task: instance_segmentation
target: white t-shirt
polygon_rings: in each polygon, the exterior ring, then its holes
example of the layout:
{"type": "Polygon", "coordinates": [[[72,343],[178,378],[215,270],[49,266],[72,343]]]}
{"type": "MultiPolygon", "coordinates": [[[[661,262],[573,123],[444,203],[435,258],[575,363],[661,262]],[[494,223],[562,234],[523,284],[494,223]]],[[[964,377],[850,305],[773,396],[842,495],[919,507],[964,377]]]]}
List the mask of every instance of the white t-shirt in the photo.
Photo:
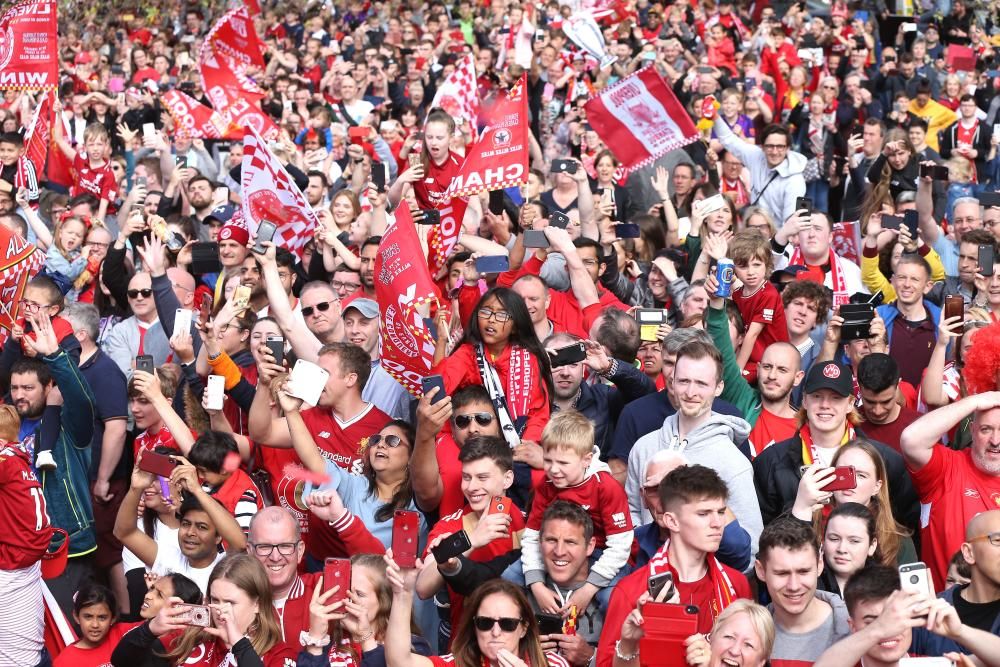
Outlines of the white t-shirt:
{"type": "Polygon", "coordinates": [[[181,552],[176,540],[172,548],[158,548],[157,556],[151,571],[156,574],[163,575],[174,573],[182,574],[196,583],[203,594],[207,594],[208,581],[212,571],[217,563],[226,555],[222,553],[217,554],[211,565],[203,568],[193,568],[185,555],[181,552]]]}
{"type": "MultiPolygon", "coordinates": [[[[177,538],[178,528],[172,528],[158,519],[154,525],[153,538],[157,542],[158,553],[165,549],[176,549],[178,543],[177,538]]],[[[127,548],[123,546],[122,553],[123,572],[127,572],[136,569],[142,568],[146,569],[145,564],[132,552],[127,548]]],[[[141,517],[138,521],[138,527],[141,532],[143,529],[141,517]]]]}

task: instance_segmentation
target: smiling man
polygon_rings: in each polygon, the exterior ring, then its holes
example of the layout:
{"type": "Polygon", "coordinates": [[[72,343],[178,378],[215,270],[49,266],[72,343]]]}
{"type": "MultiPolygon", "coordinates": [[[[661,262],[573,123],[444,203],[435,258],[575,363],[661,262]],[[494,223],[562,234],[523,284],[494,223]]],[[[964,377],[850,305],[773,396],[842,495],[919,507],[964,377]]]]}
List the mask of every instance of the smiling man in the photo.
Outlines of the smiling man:
{"type": "Polygon", "coordinates": [[[371,356],[371,373],[362,393],[362,399],[374,404],[381,410],[395,419],[408,419],[410,415],[410,395],[382,366],[379,359],[379,338],[380,316],[378,304],[369,298],[355,298],[345,305],[343,315],[345,335],[345,341],[363,349],[371,356]]]}
{"type": "Polygon", "coordinates": [[[925,259],[919,255],[903,253],[890,280],[897,296],[896,301],[878,307],[877,312],[884,322],[888,338],[889,353],[898,364],[901,379],[918,387],[924,371],[927,367],[937,338],[937,325],[940,318],[940,309],[923,298],[931,287],[931,268],[925,259]]]}

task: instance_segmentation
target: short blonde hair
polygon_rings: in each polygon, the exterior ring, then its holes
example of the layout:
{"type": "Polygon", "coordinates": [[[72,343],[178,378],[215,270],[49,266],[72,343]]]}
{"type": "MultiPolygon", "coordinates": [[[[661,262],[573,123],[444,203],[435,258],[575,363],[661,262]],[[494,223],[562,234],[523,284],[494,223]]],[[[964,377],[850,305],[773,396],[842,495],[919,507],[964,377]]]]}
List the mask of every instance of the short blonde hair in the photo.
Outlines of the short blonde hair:
{"type": "Polygon", "coordinates": [[[716,619],[711,632],[711,636],[715,636],[729,619],[741,613],[747,614],[749,620],[760,640],[760,654],[766,660],[771,654],[776,634],[774,622],[771,614],[766,608],[748,599],[741,598],[734,601],[722,611],[716,619]]]}
{"type": "Polygon", "coordinates": [[[575,452],[582,458],[593,451],[595,432],[594,424],[587,418],[578,412],[571,410],[556,413],[549,421],[544,428],[541,439],[543,453],[555,449],[568,449],[575,452]]]}
{"type": "Polygon", "coordinates": [[[12,405],[0,405],[0,440],[12,443],[19,440],[19,435],[21,420],[15,409],[12,405]]]}

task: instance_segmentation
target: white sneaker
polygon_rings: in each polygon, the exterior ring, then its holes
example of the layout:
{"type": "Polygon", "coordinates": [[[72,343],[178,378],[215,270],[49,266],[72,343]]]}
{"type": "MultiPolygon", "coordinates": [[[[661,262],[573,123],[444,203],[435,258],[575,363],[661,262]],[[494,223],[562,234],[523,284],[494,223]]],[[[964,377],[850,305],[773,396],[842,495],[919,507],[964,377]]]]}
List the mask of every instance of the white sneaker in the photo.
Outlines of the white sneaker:
{"type": "Polygon", "coordinates": [[[44,470],[56,470],[57,465],[50,450],[44,450],[37,452],[35,464],[37,469],[44,470]]]}

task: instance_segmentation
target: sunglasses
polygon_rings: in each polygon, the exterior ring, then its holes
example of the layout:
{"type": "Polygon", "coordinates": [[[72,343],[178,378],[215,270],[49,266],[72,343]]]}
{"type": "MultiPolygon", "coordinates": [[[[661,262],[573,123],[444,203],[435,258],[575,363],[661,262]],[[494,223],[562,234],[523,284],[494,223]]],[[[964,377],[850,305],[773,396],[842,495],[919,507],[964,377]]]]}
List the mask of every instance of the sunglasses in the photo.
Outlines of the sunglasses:
{"type": "Polygon", "coordinates": [[[383,436],[380,434],[375,434],[368,439],[368,447],[374,447],[381,443],[382,444],[389,448],[396,448],[405,442],[398,436],[392,435],[383,436]]]}
{"type": "Polygon", "coordinates": [[[504,632],[512,632],[516,630],[523,621],[518,618],[503,617],[499,618],[495,618],[480,616],[474,617],[474,624],[477,630],[481,632],[486,632],[491,631],[496,624],[500,624],[500,629],[504,632]]]}
{"type": "Polygon", "coordinates": [[[334,302],[330,301],[317,303],[315,306],[302,307],[301,312],[304,318],[307,318],[313,315],[315,311],[322,312],[328,311],[334,302]]]}
{"type": "Polygon", "coordinates": [[[127,290],[127,294],[128,298],[133,299],[139,298],[140,296],[143,298],[149,298],[153,293],[152,289],[146,288],[142,289],[131,289],[127,290]]]}
{"type": "Polygon", "coordinates": [[[467,428],[471,423],[474,418],[478,425],[485,427],[492,423],[494,416],[488,413],[476,413],[469,415],[458,415],[454,417],[454,422],[457,427],[463,429],[467,428]]]}

